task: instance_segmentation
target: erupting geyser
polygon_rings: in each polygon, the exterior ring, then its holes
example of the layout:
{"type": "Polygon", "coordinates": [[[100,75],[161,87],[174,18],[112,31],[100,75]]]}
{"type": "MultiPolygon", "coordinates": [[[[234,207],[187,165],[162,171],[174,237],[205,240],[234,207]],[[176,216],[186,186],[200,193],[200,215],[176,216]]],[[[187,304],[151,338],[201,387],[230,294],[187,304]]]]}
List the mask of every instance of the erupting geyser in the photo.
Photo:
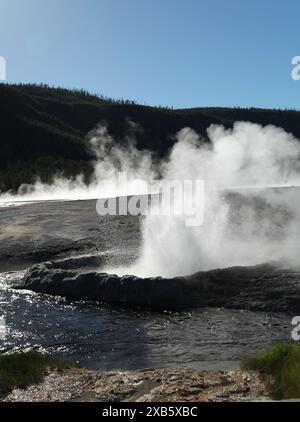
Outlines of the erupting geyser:
{"type": "Polygon", "coordinates": [[[212,126],[207,130],[211,143],[202,141],[195,132],[187,128],[177,133],[177,142],[170,153],[169,157],[160,164],[160,172],[165,180],[203,180],[205,184],[204,206],[205,212],[203,224],[193,227],[187,227],[183,217],[176,215],[171,216],[154,215],[146,216],[143,229],[143,246],[140,258],[132,267],[107,268],[107,272],[115,272],[120,275],[131,274],[142,276],[174,276],[190,274],[196,271],[238,265],[252,265],[273,260],[294,264],[299,256],[300,223],[300,190],[291,186],[300,184],[300,142],[281,129],[271,126],[264,127],[246,122],[237,122],[230,131],[218,126],[212,126]],[[273,188],[279,185],[283,188],[273,188]]]}
{"type": "MultiPolygon", "coordinates": [[[[107,167],[107,176],[114,186],[117,172],[127,170],[131,182],[135,181],[134,176],[148,180],[159,175],[161,180],[170,181],[202,180],[205,186],[204,205],[204,219],[202,224],[191,226],[185,225],[185,215],[146,215],[143,222],[143,243],[139,258],[129,266],[102,266],[99,272],[80,273],[48,264],[34,267],[28,271],[21,287],[52,294],[58,294],[75,298],[92,299],[125,305],[145,305],[162,307],[212,306],[245,307],[251,309],[293,311],[300,310],[298,273],[296,269],[299,254],[300,200],[298,185],[300,181],[300,142],[281,129],[271,126],[264,127],[246,122],[238,122],[229,131],[220,126],[212,126],[208,129],[209,143],[201,140],[195,132],[186,127],[177,134],[177,141],[167,158],[158,163],[152,160],[150,153],[137,151],[132,145],[128,151],[116,145],[103,129],[93,139],[93,146],[99,148],[99,165],[103,171],[107,167]],[[103,154],[109,149],[111,155],[103,154]],[[225,267],[229,269],[210,271],[225,267]],[[269,262],[273,265],[258,265],[269,262]]],[[[101,179],[94,181],[94,188],[101,187],[101,179]]],[[[122,186],[118,186],[118,195],[123,195],[122,186]]]]}

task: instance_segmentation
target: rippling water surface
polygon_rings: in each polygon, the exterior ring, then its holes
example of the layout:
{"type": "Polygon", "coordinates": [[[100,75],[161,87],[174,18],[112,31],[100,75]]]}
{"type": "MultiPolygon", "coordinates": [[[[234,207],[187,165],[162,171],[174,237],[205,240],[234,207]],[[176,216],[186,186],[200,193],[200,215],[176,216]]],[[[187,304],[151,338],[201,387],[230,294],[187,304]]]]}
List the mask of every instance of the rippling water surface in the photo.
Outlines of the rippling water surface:
{"type": "Polygon", "coordinates": [[[236,367],[240,359],[256,352],[263,350],[272,343],[289,339],[291,329],[290,318],[284,315],[220,309],[204,309],[181,313],[159,313],[114,309],[93,303],[85,302],[71,302],[63,299],[40,295],[31,292],[14,290],[9,286],[22,276],[22,272],[0,273],[0,313],[2,326],[0,340],[0,351],[34,348],[67,360],[76,361],[97,369],[130,369],[150,367],[174,367],[223,368],[236,367]]]}

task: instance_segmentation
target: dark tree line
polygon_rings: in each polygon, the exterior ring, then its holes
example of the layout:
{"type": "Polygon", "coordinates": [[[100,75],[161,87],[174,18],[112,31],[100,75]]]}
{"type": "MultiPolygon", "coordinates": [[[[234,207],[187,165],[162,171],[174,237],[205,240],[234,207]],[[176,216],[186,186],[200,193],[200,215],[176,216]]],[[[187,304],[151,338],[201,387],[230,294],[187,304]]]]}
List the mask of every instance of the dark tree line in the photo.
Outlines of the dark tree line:
{"type": "Polygon", "coordinates": [[[31,183],[37,176],[49,184],[56,173],[69,177],[74,177],[80,173],[84,173],[87,184],[91,175],[93,154],[87,146],[86,134],[100,122],[105,121],[110,132],[117,142],[123,143],[128,133],[128,119],[136,123],[143,129],[135,133],[136,144],[138,148],[151,150],[159,157],[165,155],[174,142],[174,134],[184,127],[188,126],[194,129],[205,138],[207,127],[213,123],[231,127],[235,121],[241,120],[259,123],[263,125],[272,124],[281,127],[300,139],[300,112],[293,110],[275,110],[232,108],[199,108],[176,110],[164,107],[152,107],[145,105],[139,105],[132,101],[120,99],[116,100],[99,95],[92,95],[84,90],[72,90],[50,87],[46,85],[16,85],[0,84],[0,191],[17,190],[21,183],[31,183]]]}

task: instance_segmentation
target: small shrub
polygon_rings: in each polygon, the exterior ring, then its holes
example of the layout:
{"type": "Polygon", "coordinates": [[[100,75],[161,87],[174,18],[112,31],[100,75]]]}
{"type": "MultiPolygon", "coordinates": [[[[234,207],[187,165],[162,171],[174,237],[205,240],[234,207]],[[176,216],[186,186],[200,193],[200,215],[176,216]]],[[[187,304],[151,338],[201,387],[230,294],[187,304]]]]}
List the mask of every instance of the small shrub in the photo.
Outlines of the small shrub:
{"type": "Polygon", "coordinates": [[[283,343],[275,345],[269,350],[255,357],[248,358],[242,362],[241,367],[242,369],[258,371],[267,382],[270,389],[271,395],[274,399],[300,398],[300,345],[283,343]]]}
{"type": "Polygon", "coordinates": [[[0,395],[6,394],[14,388],[24,388],[31,384],[40,382],[49,370],[59,369],[60,370],[69,366],[64,363],[43,355],[37,352],[26,352],[28,353],[21,352],[9,354],[4,354],[0,355],[0,395]]]}

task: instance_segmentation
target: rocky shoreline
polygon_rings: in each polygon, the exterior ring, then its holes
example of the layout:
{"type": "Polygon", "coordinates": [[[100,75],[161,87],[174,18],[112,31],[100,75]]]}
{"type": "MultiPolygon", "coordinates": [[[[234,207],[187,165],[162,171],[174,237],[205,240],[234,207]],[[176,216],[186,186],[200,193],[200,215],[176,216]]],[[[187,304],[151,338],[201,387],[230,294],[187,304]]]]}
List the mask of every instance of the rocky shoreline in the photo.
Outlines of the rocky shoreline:
{"type": "Polygon", "coordinates": [[[71,368],[49,373],[41,383],[31,386],[24,390],[16,389],[1,400],[7,402],[135,402],[187,402],[191,401],[202,402],[253,401],[267,399],[268,393],[265,385],[257,373],[244,371],[205,371],[188,368],[174,369],[149,369],[127,372],[122,371],[104,372],[99,372],[82,368],[71,368]]]}

